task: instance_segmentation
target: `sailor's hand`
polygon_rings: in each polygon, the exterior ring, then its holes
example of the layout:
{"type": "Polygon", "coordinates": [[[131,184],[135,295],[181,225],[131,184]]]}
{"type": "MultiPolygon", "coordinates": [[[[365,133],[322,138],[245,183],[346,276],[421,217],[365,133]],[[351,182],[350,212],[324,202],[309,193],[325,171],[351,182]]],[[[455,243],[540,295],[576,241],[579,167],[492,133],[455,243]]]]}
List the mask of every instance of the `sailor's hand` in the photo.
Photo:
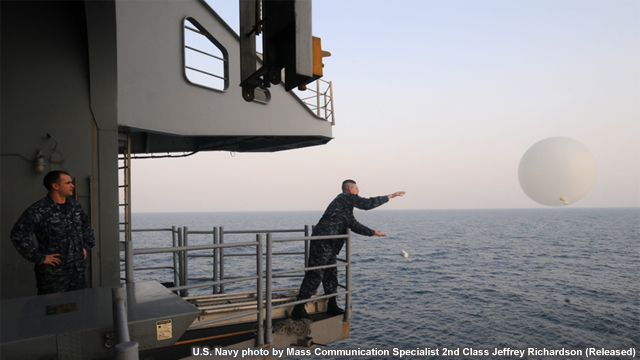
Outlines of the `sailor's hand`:
{"type": "Polygon", "coordinates": [[[399,196],[403,196],[405,195],[405,191],[398,191],[400,192],[396,192],[392,194],[388,195],[389,199],[395,198],[395,197],[399,196]]]}
{"type": "Polygon", "coordinates": [[[375,236],[383,237],[387,237],[388,236],[384,234],[380,231],[376,230],[374,233],[375,236]]]}
{"type": "Polygon", "coordinates": [[[86,249],[83,248],[83,255],[84,255],[83,259],[86,259],[87,255],[87,253],[86,249]]]}
{"type": "Polygon", "coordinates": [[[61,260],[57,257],[61,256],[61,254],[51,254],[49,255],[45,255],[45,260],[43,263],[48,265],[55,266],[61,264],[61,260]]]}

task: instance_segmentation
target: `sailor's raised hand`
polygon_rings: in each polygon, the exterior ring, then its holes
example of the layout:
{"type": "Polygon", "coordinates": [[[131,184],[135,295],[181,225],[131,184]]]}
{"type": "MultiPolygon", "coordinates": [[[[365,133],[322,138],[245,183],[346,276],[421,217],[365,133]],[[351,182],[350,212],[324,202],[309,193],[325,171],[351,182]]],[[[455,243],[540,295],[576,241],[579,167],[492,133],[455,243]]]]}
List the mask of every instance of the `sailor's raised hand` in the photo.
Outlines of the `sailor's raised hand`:
{"type": "Polygon", "coordinates": [[[395,197],[399,196],[403,196],[405,195],[405,191],[398,191],[400,192],[395,192],[392,194],[388,195],[389,199],[395,198],[395,197]]]}

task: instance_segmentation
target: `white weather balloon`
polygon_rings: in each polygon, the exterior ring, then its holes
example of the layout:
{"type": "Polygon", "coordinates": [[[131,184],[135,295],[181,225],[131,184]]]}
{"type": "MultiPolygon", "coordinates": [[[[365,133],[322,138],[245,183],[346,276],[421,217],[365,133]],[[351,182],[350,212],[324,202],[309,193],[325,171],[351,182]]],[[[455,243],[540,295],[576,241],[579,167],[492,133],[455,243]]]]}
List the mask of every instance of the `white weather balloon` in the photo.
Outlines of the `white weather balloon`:
{"type": "Polygon", "coordinates": [[[553,137],[537,142],[526,151],[520,162],[518,170],[518,177],[522,189],[531,199],[543,205],[556,206],[562,206],[574,203],[587,194],[595,182],[597,170],[595,161],[593,156],[586,147],[574,139],[563,137],[553,137]]]}

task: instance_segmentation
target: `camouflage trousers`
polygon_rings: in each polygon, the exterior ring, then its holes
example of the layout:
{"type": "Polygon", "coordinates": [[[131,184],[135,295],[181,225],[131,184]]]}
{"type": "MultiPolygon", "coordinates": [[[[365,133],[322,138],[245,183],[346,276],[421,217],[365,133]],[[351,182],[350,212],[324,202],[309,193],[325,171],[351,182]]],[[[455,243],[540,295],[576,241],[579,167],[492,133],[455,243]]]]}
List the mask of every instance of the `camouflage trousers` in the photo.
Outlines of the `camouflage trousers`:
{"type": "Polygon", "coordinates": [[[87,288],[85,272],[75,272],[69,275],[55,275],[44,273],[36,272],[36,276],[38,295],[79,290],[87,288]]]}
{"type": "MultiPolygon", "coordinates": [[[[337,292],[338,282],[337,275],[338,271],[336,267],[324,269],[310,270],[306,272],[297,297],[298,300],[308,299],[315,293],[321,282],[322,282],[325,294],[332,294],[337,292]]],[[[315,240],[311,241],[309,252],[308,266],[311,267],[336,264],[337,255],[340,251],[344,243],[344,239],[326,239],[324,240],[315,240]]]]}

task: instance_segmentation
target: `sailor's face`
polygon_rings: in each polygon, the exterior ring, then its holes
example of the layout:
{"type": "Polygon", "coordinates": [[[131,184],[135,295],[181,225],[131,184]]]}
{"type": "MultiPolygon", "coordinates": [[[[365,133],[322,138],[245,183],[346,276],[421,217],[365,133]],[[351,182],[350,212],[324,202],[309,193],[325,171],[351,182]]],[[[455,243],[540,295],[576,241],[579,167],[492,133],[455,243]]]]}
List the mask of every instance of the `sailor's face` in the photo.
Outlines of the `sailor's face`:
{"type": "Polygon", "coordinates": [[[55,184],[54,185],[54,189],[56,189],[59,194],[64,197],[68,197],[73,196],[73,192],[74,186],[70,176],[65,174],[61,174],[60,177],[59,181],[55,184]]]}
{"type": "Polygon", "coordinates": [[[359,189],[357,185],[355,184],[354,184],[349,188],[349,192],[352,194],[358,195],[359,193],[359,189]]]}

